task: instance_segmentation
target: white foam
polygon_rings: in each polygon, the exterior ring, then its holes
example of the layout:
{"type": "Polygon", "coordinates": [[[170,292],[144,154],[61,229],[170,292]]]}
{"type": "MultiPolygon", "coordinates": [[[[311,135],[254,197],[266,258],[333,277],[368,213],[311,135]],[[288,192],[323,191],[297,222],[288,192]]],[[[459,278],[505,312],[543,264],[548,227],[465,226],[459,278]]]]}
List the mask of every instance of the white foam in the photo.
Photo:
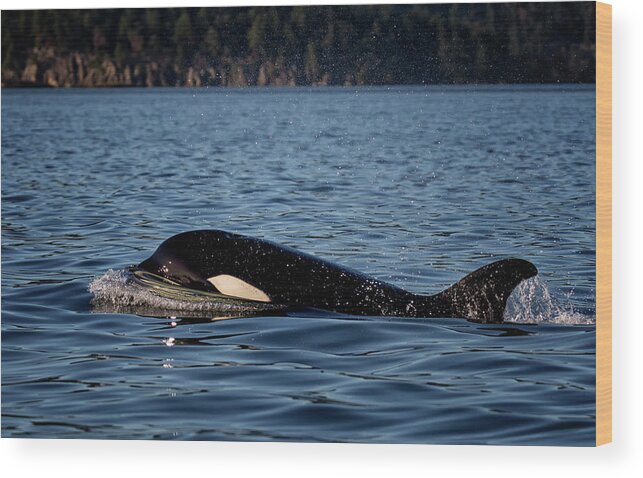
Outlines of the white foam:
{"type": "Polygon", "coordinates": [[[530,279],[524,281],[516,287],[508,299],[504,315],[505,322],[526,323],[549,323],[571,325],[595,325],[595,317],[581,313],[575,310],[569,296],[564,302],[554,297],[546,283],[538,275],[530,279]]]}

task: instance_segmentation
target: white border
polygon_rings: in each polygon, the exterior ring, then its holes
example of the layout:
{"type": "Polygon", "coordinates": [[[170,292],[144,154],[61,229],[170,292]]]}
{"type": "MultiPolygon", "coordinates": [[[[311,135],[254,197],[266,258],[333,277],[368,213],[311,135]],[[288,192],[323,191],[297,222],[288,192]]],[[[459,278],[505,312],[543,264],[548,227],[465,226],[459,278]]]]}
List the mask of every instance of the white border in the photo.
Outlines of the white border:
{"type": "MultiPolygon", "coordinates": [[[[640,48],[642,44],[640,20],[643,16],[643,3],[635,0],[612,0],[613,9],[614,109],[613,167],[614,171],[613,204],[613,233],[614,295],[613,320],[614,386],[613,443],[596,449],[590,448],[370,445],[193,442],[169,442],[0,439],[0,467],[9,476],[85,477],[144,476],[158,475],[183,477],[209,475],[226,476],[253,475],[265,478],[295,476],[332,478],[345,475],[394,478],[412,475],[442,477],[452,476],[510,478],[578,476],[583,478],[597,476],[635,476],[642,469],[641,448],[643,427],[640,410],[643,406],[641,379],[643,318],[636,301],[641,285],[641,207],[643,203],[641,165],[641,95],[643,75],[640,48]]],[[[92,0],[83,2],[76,0],[4,0],[1,9],[191,6],[294,4],[311,3],[294,0],[285,2],[236,0],[219,1],[141,0],[92,0]]],[[[318,2],[327,4],[394,3],[398,2],[353,0],[318,2]]]]}

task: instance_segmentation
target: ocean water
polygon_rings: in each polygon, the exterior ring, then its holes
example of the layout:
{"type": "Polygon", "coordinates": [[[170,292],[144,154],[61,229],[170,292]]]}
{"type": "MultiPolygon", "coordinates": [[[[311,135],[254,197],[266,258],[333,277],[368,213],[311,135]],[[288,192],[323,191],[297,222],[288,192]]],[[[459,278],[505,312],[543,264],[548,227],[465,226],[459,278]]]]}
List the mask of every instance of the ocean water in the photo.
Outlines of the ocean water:
{"type": "Polygon", "coordinates": [[[365,88],[2,90],[2,437],[484,444],[593,445],[595,433],[595,91],[593,86],[526,86],[365,88]],[[478,267],[501,258],[518,257],[532,261],[541,272],[513,294],[502,325],[480,325],[460,319],[408,319],[392,317],[355,317],[314,310],[245,312],[225,310],[176,314],[164,303],[132,306],[142,296],[127,283],[123,269],[148,257],[164,239],[182,231],[204,228],[221,229],[268,239],[312,253],[418,293],[436,293],[478,267]],[[104,304],[92,303],[95,294],[111,299],[104,304]]]}

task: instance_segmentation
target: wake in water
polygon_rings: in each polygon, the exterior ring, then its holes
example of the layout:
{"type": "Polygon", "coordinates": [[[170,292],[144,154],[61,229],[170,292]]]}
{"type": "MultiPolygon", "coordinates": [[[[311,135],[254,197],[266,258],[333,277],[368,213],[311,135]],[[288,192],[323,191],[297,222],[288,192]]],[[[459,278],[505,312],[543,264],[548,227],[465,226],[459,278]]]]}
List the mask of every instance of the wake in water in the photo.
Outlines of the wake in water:
{"type": "Polygon", "coordinates": [[[238,316],[278,310],[284,310],[284,306],[259,302],[246,301],[212,293],[188,289],[156,275],[138,271],[109,269],[104,275],[91,280],[88,291],[94,295],[91,303],[95,312],[110,313],[129,313],[153,316],[176,316],[199,317],[238,316]]]}
{"type": "MultiPolygon", "coordinates": [[[[89,285],[89,291],[93,294],[92,305],[95,312],[110,313],[124,313],[153,316],[212,317],[235,317],[265,314],[287,309],[289,307],[259,302],[247,301],[213,293],[188,289],[161,277],[141,271],[117,270],[110,269],[102,276],[95,278],[89,285]]],[[[515,288],[508,300],[504,314],[504,322],[509,323],[525,323],[536,324],[545,323],[569,325],[594,325],[595,318],[575,311],[570,301],[565,305],[554,297],[546,283],[537,276],[524,281],[515,288]]]]}
{"type": "Polygon", "coordinates": [[[570,300],[563,304],[553,296],[548,286],[538,275],[522,282],[514,289],[507,302],[504,314],[504,321],[510,323],[547,323],[569,325],[595,325],[595,317],[583,314],[575,310],[570,300]]]}

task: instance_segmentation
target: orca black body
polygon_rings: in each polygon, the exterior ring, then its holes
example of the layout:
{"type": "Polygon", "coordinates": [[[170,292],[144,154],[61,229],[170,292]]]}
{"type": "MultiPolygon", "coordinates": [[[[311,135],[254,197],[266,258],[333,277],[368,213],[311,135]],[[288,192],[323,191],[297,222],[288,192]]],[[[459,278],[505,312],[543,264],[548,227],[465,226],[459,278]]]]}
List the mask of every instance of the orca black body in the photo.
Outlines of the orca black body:
{"type": "Polygon", "coordinates": [[[216,230],[202,230],[182,233],[165,240],[150,258],[142,262],[137,268],[163,277],[188,288],[219,293],[242,299],[299,307],[310,307],[358,315],[382,315],[408,317],[458,317],[485,323],[501,323],[507,299],[512,291],[520,282],[537,274],[537,268],[528,261],[517,259],[501,260],[476,270],[451,287],[435,295],[419,295],[318,258],[269,241],[216,230]]]}

